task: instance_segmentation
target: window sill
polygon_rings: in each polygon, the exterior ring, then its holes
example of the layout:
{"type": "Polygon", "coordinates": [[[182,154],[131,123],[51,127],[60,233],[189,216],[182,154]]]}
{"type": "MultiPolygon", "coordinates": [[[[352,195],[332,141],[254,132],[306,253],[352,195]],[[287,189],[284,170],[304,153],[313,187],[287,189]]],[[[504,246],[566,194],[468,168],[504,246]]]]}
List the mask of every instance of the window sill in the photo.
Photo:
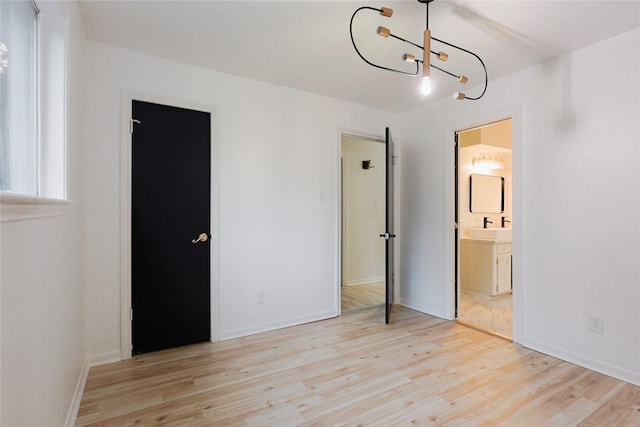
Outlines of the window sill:
{"type": "Polygon", "coordinates": [[[11,193],[0,192],[0,223],[29,220],[41,218],[63,216],[65,215],[67,206],[74,202],[67,200],[46,198],[40,197],[20,195],[11,193]]]}

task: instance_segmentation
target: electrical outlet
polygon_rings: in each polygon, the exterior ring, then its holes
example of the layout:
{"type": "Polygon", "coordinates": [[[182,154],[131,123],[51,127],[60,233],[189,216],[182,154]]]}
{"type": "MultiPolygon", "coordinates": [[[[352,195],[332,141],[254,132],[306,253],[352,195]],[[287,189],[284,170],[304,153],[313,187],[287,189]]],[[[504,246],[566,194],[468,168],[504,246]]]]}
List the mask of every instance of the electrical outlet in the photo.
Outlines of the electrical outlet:
{"type": "Polygon", "coordinates": [[[259,291],[257,295],[257,304],[265,304],[265,291],[263,290],[261,291],[259,291]]]}
{"type": "Polygon", "coordinates": [[[588,330],[599,334],[603,334],[603,325],[604,321],[603,317],[592,314],[590,314],[588,318],[588,330]]]}

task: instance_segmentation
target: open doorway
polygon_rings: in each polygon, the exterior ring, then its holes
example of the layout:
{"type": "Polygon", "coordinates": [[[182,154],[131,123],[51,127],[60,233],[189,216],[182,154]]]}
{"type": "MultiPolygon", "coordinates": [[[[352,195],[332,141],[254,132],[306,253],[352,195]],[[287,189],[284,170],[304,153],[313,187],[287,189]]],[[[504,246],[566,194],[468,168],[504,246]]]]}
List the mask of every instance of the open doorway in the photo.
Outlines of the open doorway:
{"type": "Polygon", "coordinates": [[[512,167],[512,121],[511,118],[456,132],[456,219],[457,227],[456,240],[457,274],[456,286],[456,317],[459,322],[508,339],[513,338],[512,253],[513,174],[512,167]]]}
{"type": "Polygon", "coordinates": [[[341,280],[340,288],[342,312],[377,306],[385,303],[385,241],[379,237],[385,231],[386,158],[384,141],[364,137],[342,134],[341,139],[341,280]]]}

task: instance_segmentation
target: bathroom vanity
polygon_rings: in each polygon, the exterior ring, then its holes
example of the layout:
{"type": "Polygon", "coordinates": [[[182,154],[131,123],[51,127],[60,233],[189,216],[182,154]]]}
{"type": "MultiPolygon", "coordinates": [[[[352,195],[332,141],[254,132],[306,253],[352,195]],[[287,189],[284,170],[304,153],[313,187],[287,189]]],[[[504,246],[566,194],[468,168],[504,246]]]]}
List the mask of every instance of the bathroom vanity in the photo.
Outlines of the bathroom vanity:
{"type": "Polygon", "coordinates": [[[461,266],[460,283],[461,290],[472,293],[490,296],[511,292],[512,288],[512,270],[511,266],[512,252],[511,240],[505,240],[470,237],[471,238],[461,238],[460,253],[461,266]]]}

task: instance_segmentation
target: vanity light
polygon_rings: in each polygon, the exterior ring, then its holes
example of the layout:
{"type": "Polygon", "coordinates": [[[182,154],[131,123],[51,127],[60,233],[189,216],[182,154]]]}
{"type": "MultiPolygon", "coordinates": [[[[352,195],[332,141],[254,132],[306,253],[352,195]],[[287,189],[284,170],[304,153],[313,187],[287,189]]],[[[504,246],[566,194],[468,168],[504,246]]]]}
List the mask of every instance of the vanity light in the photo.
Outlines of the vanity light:
{"type": "Polygon", "coordinates": [[[447,61],[449,55],[444,52],[436,52],[431,49],[431,39],[475,57],[483,67],[485,80],[483,92],[477,97],[468,96],[463,92],[456,92],[453,96],[454,99],[463,100],[463,99],[474,100],[480,99],[486,92],[488,83],[488,77],[485,64],[479,56],[468,50],[431,36],[431,32],[429,29],[429,5],[433,0],[418,0],[419,3],[425,4],[426,12],[426,28],[423,34],[423,45],[416,44],[403,38],[393,34],[390,29],[379,25],[376,32],[380,36],[386,38],[390,37],[408,44],[422,50],[422,61],[415,56],[406,52],[401,58],[407,62],[411,62],[416,64],[416,68],[414,72],[409,72],[398,69],[383,66],[373,63],[365,58],[361,53],[356,45],[353,35],[353,21],[357,13],[363,10],[371,10],[379,12],[381,16],[387,17],[391,17],[393,13],[392,9],[384,7],[380,9],[366,6],[356,9],[351,18],[350,27],[350,33],[352,44],[357,53],[364,62],[376,68],[408,75],[413,76],[417,76],[420,72],[420,63],[422,63],[422,79],[420,92],[424,95],[428,95],[431,91],[431,82],[430,69],[433,68],[454,78],[461,84],[466,84],[469,78],[460,74],[454,74],[435,65],[431,64],[430,57],[432,53],[439,61],[447,61]]]}
{"type": "Polygon", "coordinates": [[[504,163],[501,159],[494,155],[481,153],[477,156],[472,158],[472,166],[475,167],[489,170],[500,169],[504,169],[504,163]]]}

